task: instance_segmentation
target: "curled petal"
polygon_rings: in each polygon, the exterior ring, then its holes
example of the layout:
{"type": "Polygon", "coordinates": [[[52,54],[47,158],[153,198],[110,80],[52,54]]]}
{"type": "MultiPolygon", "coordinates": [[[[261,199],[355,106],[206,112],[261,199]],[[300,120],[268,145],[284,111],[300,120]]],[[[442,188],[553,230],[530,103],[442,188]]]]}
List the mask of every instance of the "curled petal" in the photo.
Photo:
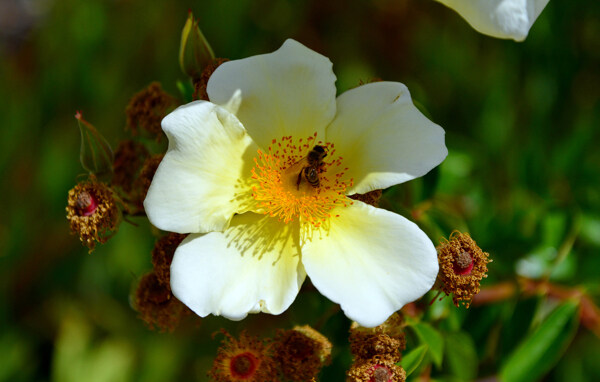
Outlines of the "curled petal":
{"type": "Polygon", "coordinates": [[[494,37],[508,39],[513,39],[520,42],[526,38],[530,29],[535,21],[547,4],[549,0],[436,0],[453,9],[458,13],[476,30],[481,33],[494,37]]]}
{"type": "Polygon", "coordinates": [[[220,315],[233,320],[243,319],[248,313],[263,312],[274,314],[279,314],[286,310],[295,298],[306,275],[300,260],[299,242],[297,225],[283,225],[275,219],[252,213],[234,216],[229,228],[223,232],[189,235],[177,249],[171,267],[171,287],[174,295],[202,318],[210,314],[220,315]]]}
{"type": "Polygon", "coordinates": [[[250,197],[251,189],[245,182],[251,178],[252,157],[256,154],[256,146],[236,117],[225,109],[208,102],[198,101],[180,107],[163,119],[162,126],[169,140],[169,148],[155,174],[144,203],[145,209],[150,221],[160,229],[181,233],[191,233],[206,232],[225,229],[233,214],[248,210],[246,197],[250,197]]]}
{"type": "Polygon", "coordinates": [[[324,232],[320,238],[317,234],[302,244],[303,264],[312,282],[321,293],[333,301],[338,303],[349,318],[366,327],[373,327],[381,324],[393,313],[407,303],[419,298],[433,287],[438,271],[438,264],[436,250],[429,238],[413,223],[399,215],[355,201],[353,205],[346,207],[340,207],[336,212],[341,216],[331,219],[329,230],[324,232]]]}
{"type": "Polygon", "coordinates": [[[343,165],[348,168],[346,174],[354,179],[354,186],[347,194],[364,193],[377,189],[383,189],[422,176],[443,161],[448,154],[444,142],[444,130],[426,118],[413,104],[408,89],[403,84],[394,82],[375,82],[345,92],[337,98],[337,115],[326,131],[327,140],[335,143],[337,154],[343,157],[343,165]]]}
{"type": "Polygon", "coordinates": [[[325,57],[290,39],[285,42],[280,49],[275,52],[227,62],[218,67],[209,80],[207,90],[210,100],[218,104],[224,104],[238,88],[242,91],[243,101],[237,115],[251,136],[260,147],[267,148],[273,138],[279,139],[284,136],[307,137],[316,132],[321,136],[326,126],[332,119],[335,113],[335,76],[332,70],[332,63],[325,57]]]}

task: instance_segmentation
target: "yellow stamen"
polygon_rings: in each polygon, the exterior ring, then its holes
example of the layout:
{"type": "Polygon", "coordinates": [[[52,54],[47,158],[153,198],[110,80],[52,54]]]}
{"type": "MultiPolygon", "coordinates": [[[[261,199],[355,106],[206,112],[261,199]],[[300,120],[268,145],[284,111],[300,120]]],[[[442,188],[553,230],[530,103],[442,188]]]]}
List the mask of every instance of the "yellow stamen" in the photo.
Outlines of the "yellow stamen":
{"type": "Polygon", "coordinates": [[[338,206],[347,206],[353,203],[345,194],[346,189],[352,186],[353,179],[344,179],[344,172],[349,169],[342,167],[342,157],[335,157],[335,149],[333,143],[316,141],[317,133],[305,140],[301,139],[295,142],[291,136],[283,137],[280,142],[274,139],[266,152],[258,149],[258,155],[254,160],[256,165],[252,170],[252,178],[257,182],[253,189],[253,197],[257,202],[259,211],[286,223],[299,218],[304,223],[310,223],[314,228],[318,228],[332,216],[329,212],[338,206]],[[316,144],[324,147],[327,153],[326,159],[318,169],[319,182],[317,186],[312,185],[306,180],[302,171],[308,164],[306,157],[316,144]]]}

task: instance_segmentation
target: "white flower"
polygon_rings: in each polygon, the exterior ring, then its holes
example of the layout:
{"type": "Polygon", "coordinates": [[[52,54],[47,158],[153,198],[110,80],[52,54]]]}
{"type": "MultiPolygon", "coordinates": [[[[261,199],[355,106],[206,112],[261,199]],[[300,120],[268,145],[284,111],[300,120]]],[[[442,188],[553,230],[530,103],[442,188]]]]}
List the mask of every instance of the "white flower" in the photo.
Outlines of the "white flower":
{"type": "Polygon", "coordinates": [[[459,13],[473,28],[479,32],[490,36],[518,41],[523,41],[526,37],[531,27],[535,21],[550,0],[437,0],[459,13]]]}
{"type": "Polygon", "coordinates": [[[238,320],[259,311],[275,314],[285,311],[294,300],[307,274],[320,292],[341,306],[347,316],[365,326],[378,326],[403,305],[420,297],[432,287],[438,272],[437,252],[427,236],[413,223],[399,215],[350,199],[346,195],[386,188],[423,175],[441,162],[447,154],[443,129],[429,121],[413,106],[408,90],[401,83],[377,82],[355,88],[336,98],[335,78],[330,60],[292,40],[287,40],[277,52],[224,63],[213,73],[207,88],[211,102],[198,101],[179,107],[161,122],[169,141],[169,148],[155,175],[144,204],[150,221],[160,229],[182,233],[191,233],[177,249],[171,267],[171,286],[176,297],[201,316],[212,314],[238,320]],[[316,188],[301,174],[302,165],[298,163],[319,142],[327,151],[316,188]]]}

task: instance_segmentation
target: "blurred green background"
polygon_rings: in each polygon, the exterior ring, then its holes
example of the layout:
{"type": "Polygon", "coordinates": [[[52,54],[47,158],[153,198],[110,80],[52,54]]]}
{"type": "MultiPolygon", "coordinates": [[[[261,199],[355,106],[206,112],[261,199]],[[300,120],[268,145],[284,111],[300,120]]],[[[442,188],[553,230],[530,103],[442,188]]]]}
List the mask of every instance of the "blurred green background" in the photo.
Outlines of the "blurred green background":
{"type": "MultiPolygon", "coordinates": [[[[177,62],[180,33],[189,8],[193,11],[217,56],[235,59],[276,50],[286,38],[293,38],[332,59],[340,92],[376,77],[405,83],[433,121],[445,127],[449,156],[439,169],[420,179],[386,191],[385,207],[415,217],[435,242],[455,228],[467,231],[493,259],[484,288],[507,282],[514,286],[518,275],[532,280],[547,279],[559,286],[579,289],[598,304],[600,297],[600,1],[550,1],[523,44],[478,35],[458,14],[433,1],[417,0],[332,1],[256,0],[185,1],[95,0],[4,0],[0,5],[0,165],[2,192],[0,207],[0,381],[204,381],[219,341],[210,335],[223,325],[235,333],[246,327],[265,336],[294,324],[314,324],[333,305],[313,290],[304,291],[290,310],[281,317],[257,316],[236,324],[219,318],[187,321],[173,333],[150,332],[130,307],[130,294],[138,277],[151,268],[152,235],[142,219],[137,227],[124,223],[115,237],[90,254],[68,230],[65,212],[67,192],[84,173],[79,163],[79,131],[73,114],[78,110],[104,134],[114,147],[126,137],[124,109],[132,95],[157,79],[166,91],[179,96],[175,82],[186,80],[177,62]]],[[[526,296],[518,292],[496,303],[455,310],[447,301],[436,303],[426,319],[442,332],[469,345],[466,355],[447,346],[443,365],[432,370],[433,380],[466,380],[496,376],[553,307],[562,303],[543,292],[526,296]]],[[[575,312],[570,316],[566,338],[547,345],[544,365],[539,365],[530,380],[563,381],[600,381],[600,329],[580,324],[575,312]]],[[[351,361],[346,342],[349,323],[340,312],[329,319],[321,329],[334,343],[334,363],[321,373],[322,381],[342,381],[351,361]]]]}

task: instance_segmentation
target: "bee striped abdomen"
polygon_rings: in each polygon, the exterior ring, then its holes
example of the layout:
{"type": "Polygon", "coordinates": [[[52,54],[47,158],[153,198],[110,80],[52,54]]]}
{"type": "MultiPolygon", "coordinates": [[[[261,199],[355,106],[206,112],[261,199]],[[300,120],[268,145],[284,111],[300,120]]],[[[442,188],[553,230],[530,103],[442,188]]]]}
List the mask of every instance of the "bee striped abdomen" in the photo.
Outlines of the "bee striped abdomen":
{"type": "Polygon", "coordinates": [[[314,187],[319,187],[320,183],[317,169],[313,167],[306,167],[304,170],[306,179],[309,184],[314,187]]]}

